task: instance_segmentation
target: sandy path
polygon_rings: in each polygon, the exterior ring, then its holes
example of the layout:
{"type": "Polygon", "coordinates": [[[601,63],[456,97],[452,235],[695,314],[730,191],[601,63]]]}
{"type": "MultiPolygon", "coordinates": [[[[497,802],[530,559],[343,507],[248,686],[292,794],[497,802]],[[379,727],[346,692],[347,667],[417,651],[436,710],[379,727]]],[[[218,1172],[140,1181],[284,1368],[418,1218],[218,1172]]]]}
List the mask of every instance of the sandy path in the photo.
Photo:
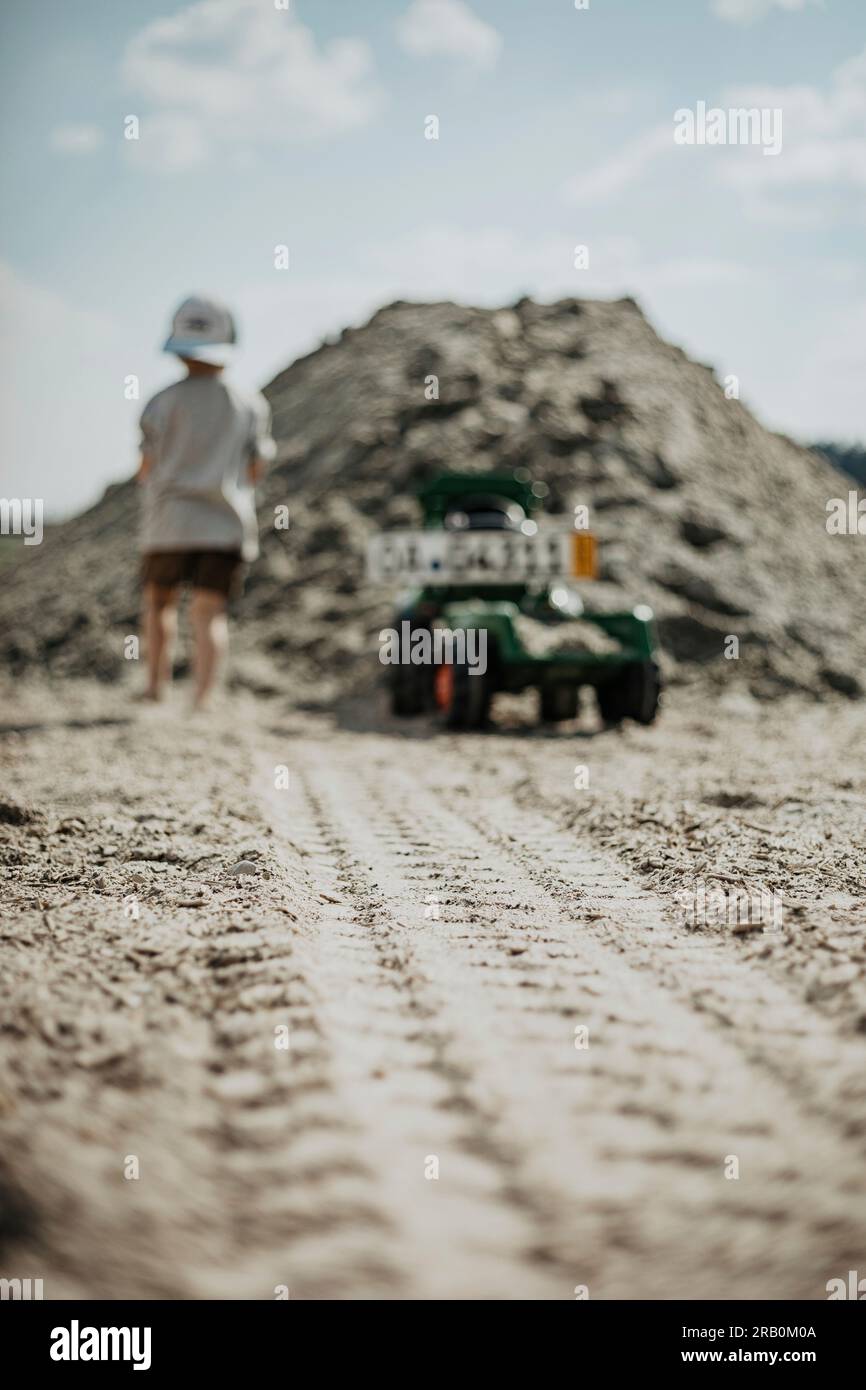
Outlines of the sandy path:
{"type": "Polygon", "coordinates": [[[71,711],[40,695],[4,729],[6,894],[2,924],[0,1275],[44,1278],[47,1297],[270,1297],[284,1284],[295,1298],[571,1298],[580,1284],[594,1297],[824,1298],[827,1279],[866,1265],[864,1032],[863,785],[831,755],[850,745],[851,725],[804,708],[786,726],[792,747],[809,747],[825,771],[788,763],[782,737],[770,755],[762,721],[740,709],[707,726],[686,708],[653,730],[600,738],[497,735],[462,739],[339,729],[267,706],[222,712],[215,732],[159,711],[134,717],[81,690],[71,711]],[[745,936],[687,928],[675,897],[697,865],[785,889],[786,929],[745,936]],[[752,763],[718,771],[734,735],[749,747],[752,763]],[[591,789],[573,791],[574,764],[591,765],[591,789]],[[244,858],[253,872],[226,872],[244,858]]]}

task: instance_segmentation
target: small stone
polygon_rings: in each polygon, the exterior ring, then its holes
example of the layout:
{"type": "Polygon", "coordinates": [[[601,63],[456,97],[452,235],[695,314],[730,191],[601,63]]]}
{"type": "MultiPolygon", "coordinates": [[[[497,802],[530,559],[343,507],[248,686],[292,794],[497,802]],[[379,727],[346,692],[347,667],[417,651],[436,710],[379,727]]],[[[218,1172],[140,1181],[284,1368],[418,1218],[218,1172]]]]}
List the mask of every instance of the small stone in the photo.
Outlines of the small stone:
{"type": "Polygon", "coordinates": [[[754,932],[763,932],[763,923],[759,921],[752,922],[748,920],[737,920],[731,927],[732,934],[737,935],[745,935],[754,932]]]}
{"type": "Polygon", "coordinates": [[[238,861],[226,870],[229,875],[238,876],[258,873],[258,866],[250,860],[243,859],[238,861]]]}

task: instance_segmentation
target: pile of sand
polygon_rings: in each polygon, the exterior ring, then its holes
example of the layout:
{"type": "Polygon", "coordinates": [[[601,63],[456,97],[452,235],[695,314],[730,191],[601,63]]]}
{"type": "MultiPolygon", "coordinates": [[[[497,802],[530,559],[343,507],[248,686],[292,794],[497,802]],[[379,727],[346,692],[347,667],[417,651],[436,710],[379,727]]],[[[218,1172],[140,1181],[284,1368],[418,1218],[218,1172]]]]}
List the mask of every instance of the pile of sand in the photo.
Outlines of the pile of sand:
{"type": "MultiPolygon", "coordinates": [[[[826,460],[763,428],[740,402],[727,399],[712,371],[660,339],[634,302],[564,301],[546,306],[525,300],[498,312],[444,304],[395,304],[289,367],[267,387],[279,446],[278,463],[260,493],[263,556],[253,569],[238,610],[234,679],[256,689],[282,691],[299,702],[320,703],[362,688],[377,677],[377,631],[389,620],[392,596],[366,583],[362,560],[367,539],[376,529],[417,521],[413,490],[442,470],[527,469],[548,487],[545,509],[562,522],[582,503],[600,540],[603,590],[612,602],[648,602],[657,614],[670,679],[725,684],[742,679],[760,697],[791,689],[858,695],[866,648],[866,574],[860,537],[827,535],[825,503],[852,486],[826,460]],[[290,529],[274,528],[275,509],[288,505],[290,529]]],[[[41,547],[22,547],[7,569],[0,604],[3,660],[16,672],[40,669],[119,680],[135,671],[124,655],[124,637],[136,630],[135,489],[127,482],[110,490],[94,508],[50,533],[41,547]]]]}

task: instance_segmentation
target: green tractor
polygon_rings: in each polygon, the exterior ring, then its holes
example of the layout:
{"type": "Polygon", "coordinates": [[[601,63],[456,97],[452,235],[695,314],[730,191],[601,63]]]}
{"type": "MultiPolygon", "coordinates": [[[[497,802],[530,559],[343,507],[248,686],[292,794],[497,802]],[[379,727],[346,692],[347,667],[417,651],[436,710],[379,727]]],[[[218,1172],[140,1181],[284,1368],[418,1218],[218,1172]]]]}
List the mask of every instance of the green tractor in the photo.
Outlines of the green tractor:
{"type": "Polygon", "coordinates": [[[603,723],[614,726],[627,719],[650,725],[658,712],[660,685],[652,609],[641,603],[629,611],[597,612],[576,593],[575,582],[597,578],[596,540],[588,531],[541,529],[533,518],[545,489],[523,475],[445,473],[418,493],[424,516],[423,530],[380,532],[368,551],[368,571],[377,583],[401,582],[411,587],[390,631],[399,635],[399,655],[389,658],[388,681],[392,714],[410,717],[438,710],[450,728],[477,728],[486,724],[494,694],[538,688],[543,723],[575,718],[580,686],[593,686],[603,723]],[[534,653],[521,636],[527,618],[544,633],[575,619],[599,634],[599,640],[577,650],[534,653]]]}

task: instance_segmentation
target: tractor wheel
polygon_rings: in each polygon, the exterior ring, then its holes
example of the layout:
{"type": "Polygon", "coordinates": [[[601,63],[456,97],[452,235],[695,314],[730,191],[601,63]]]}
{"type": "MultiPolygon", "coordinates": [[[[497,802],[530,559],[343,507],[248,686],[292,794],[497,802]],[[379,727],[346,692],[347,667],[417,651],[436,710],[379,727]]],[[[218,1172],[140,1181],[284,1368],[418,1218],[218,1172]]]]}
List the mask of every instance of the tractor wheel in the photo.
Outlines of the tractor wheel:
{"type": "Polygon", "coordinates": [[[542,686],[540,692],[540,715],[542,723],[550,723],[573,719],[576,718],[578,705],[578,689],[576,685],[561,684],[552,686],[542,686]]]}
{"type": "Polygon", "coordinates": [[[452,728],[476,729],[482,727],[487,721],[495,685],[493,674],[495,662],[491,661],[484,674],[471,674],[471,669],[467,663],[443,664],[435,668],[434,683],[434,703],[444,716],[446,726],[452,728]]]}
{"type": "Polygon", "coordinates": [[[661,687],[659,668],[654,660],[629,663],[611,681],[597,688],[596,694],[601,715],[605,725],[616,725],[628,718],[645,725],[652,724],[658,711],[661,687]]]}
{"type": "Polygon", "coordinates": [[[429,666],[398,663],[390,667],[387,680],[390,697],[391,714],[397,717],[409,717],[421,714],[429,709],[432,701],[432,692],[431,670],[429,666]]]}

